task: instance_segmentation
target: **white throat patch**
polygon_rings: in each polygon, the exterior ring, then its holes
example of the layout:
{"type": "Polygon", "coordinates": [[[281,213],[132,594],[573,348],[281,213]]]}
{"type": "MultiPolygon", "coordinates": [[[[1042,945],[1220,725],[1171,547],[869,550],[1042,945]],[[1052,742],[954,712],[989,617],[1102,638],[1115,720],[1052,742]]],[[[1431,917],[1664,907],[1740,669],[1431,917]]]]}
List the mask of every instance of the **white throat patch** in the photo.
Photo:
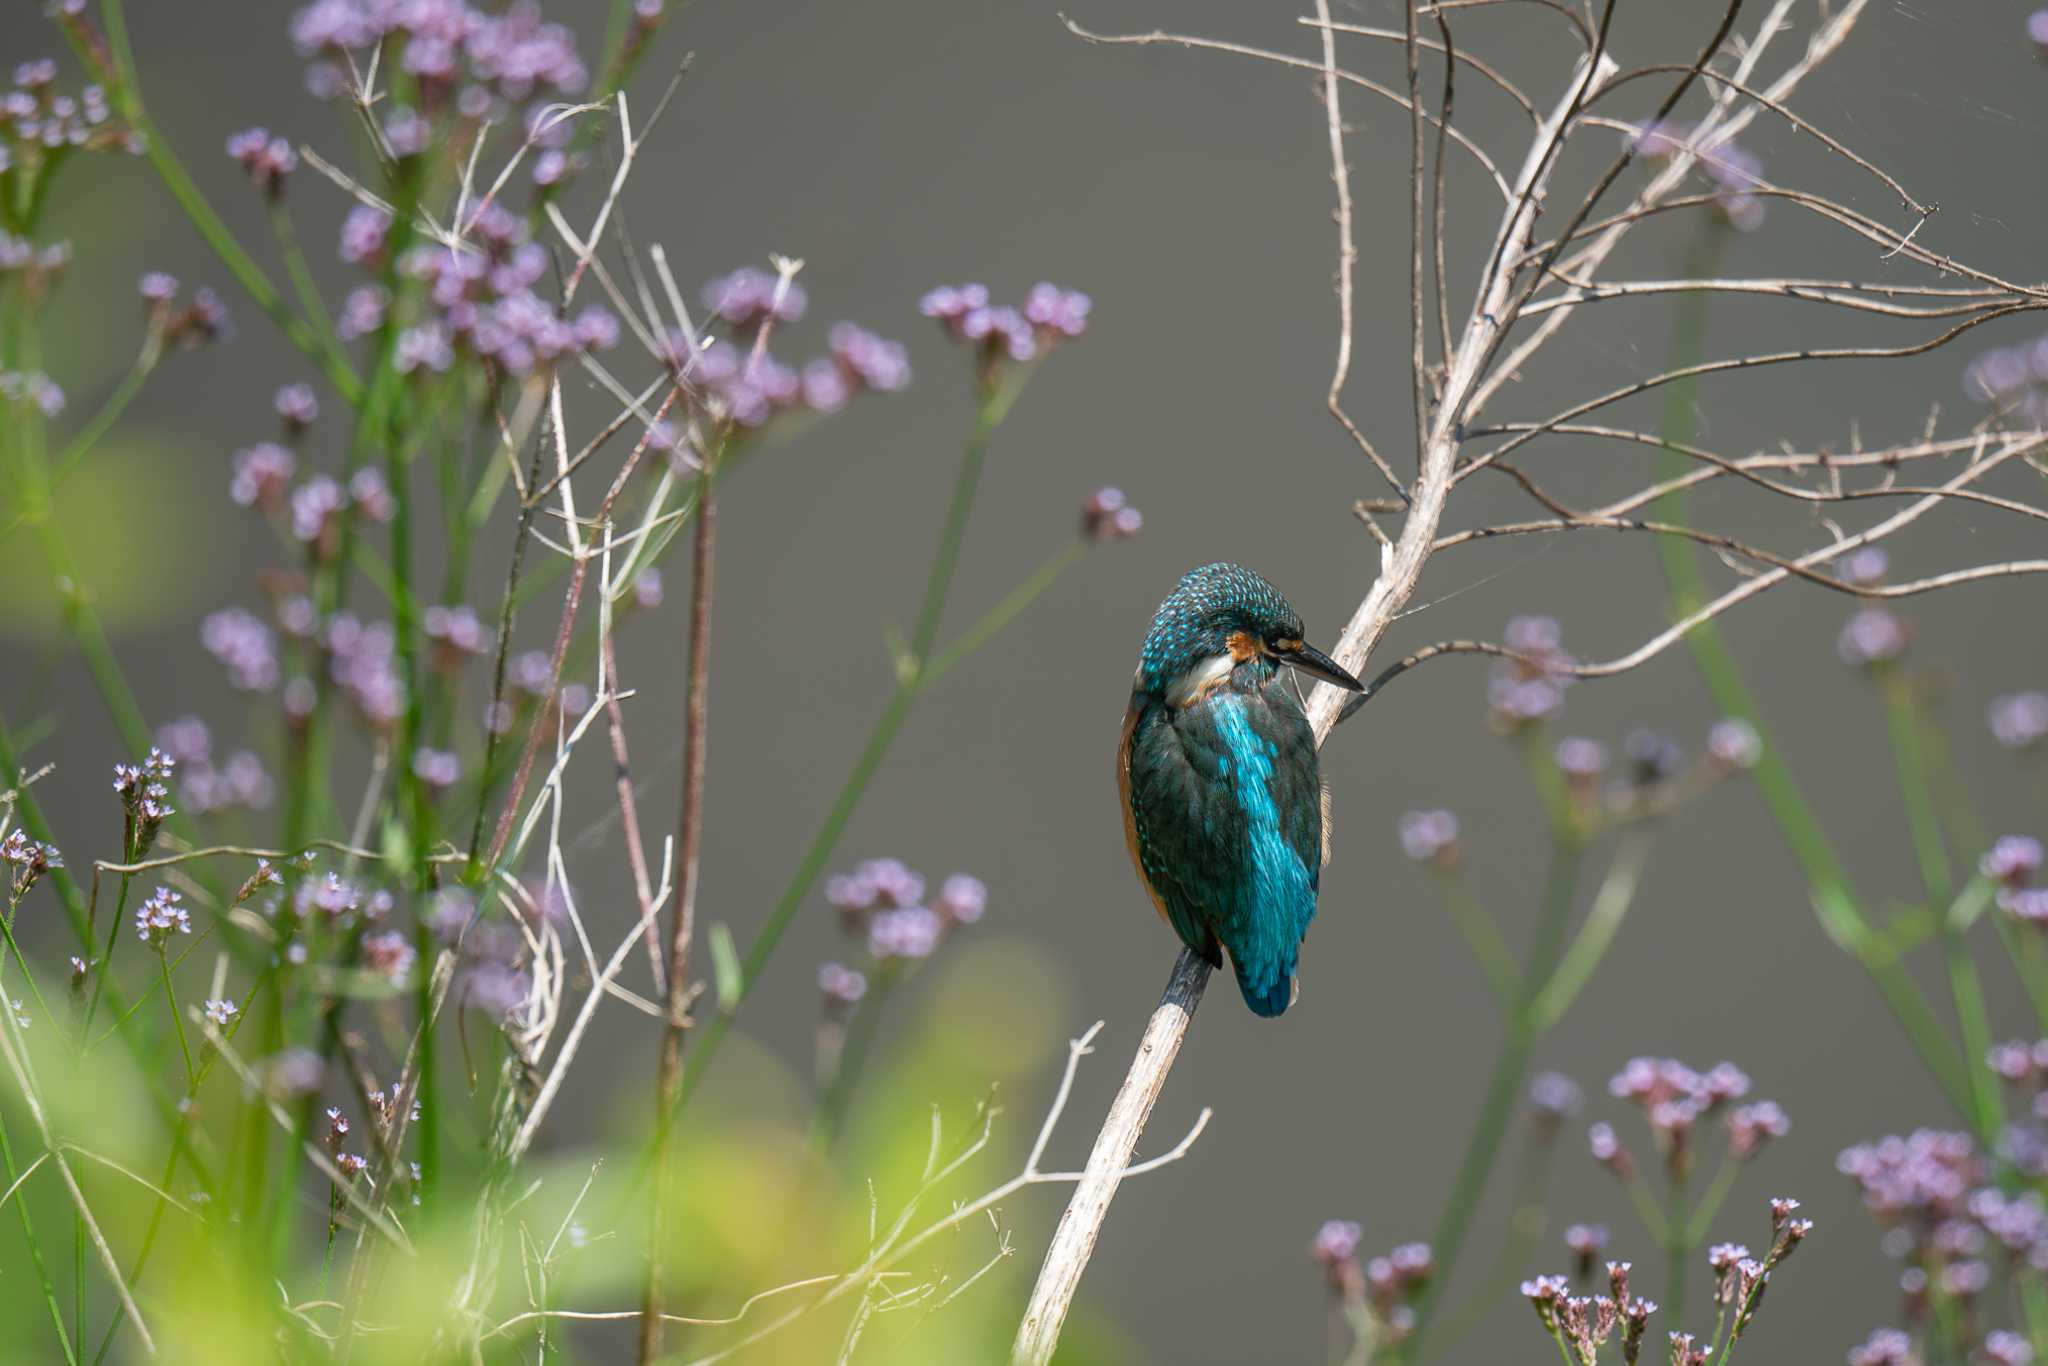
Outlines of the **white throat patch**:
{"type": "Polygon", "coordinates": [[[1177,679],[1167,693],[1167,703],[1176,709],[1188,706],[1228,678],[1238,662],[1232,655],[1227,653],[1210,657],[1187,671],[1177,679]]]}

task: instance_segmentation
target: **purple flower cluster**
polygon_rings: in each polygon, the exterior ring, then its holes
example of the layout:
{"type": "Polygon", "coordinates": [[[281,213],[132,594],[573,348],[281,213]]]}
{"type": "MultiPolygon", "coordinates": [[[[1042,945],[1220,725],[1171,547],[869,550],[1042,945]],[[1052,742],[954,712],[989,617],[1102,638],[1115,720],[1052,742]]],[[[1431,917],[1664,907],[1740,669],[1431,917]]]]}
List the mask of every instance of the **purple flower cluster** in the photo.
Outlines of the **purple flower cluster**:
{"type": "Polygon", "coordinates": [[[2031,885],[2042,864],[2043,852],[2040,841],[2027,836],[2010,835],[1999,838],[1980,860],[1979,868],[1983,875],[1998,885],[1997,900],[1999,907],[2016,922],[2048,933],[2048,888],[2031,885]]]}
{"type": "MultiPolygon", "coordinates": [[[[530,239],[527,221],[493,202],[476,214],[463,247],[426,243],[409,249],[402,264],[407,275],[424,282],[431,316],[400,334],[394,365],[403,372],[448,370],[458,353],[476,355],[508,375],[522,377],[573,354],[607,348],[617,341],[618,321],[602,307],[588,306],[572,320],[561,317],[534,289],[550,268],[546,250],[530,239]]],[[[343,227],[343,258],[368,265],[383,254],[389,223],[378,211],[358,208],[343,227]]]]}
{"type": "MultiPolygon", "coordinates": [[[[1721,1062],[1703,1074],[1672,1058],[1635,1057],[1608,1082],[1610,1095],[1633,1103],[1646,1118],[1656,1147],[1674,1179],[1681,1179],[1689,1169],[1693,1136],[1699,1124],[1750,1093],[1751,1079],[1732,1063],[1721,1062]]],[[[1729,1157],[1737,1161],[1749,1161],[1767,1141],[1789,1132],[1790,1121],[1776,1102],[1760,1101],[1731,1109],[1726,1124],[1729,1157]]],[[[1608,1125],[1596,1125],[1590,1141],[1595,1159],[1625,1178],[1633,1172],[1633,1162],[1608,1125]]]]}
{"type": "Polygon", "coordinates": [[[457,969],[451,992],[460,1005],[475,1009],[501,1023],[525,1011],[532,998],[534,982],[526,963],[527,939],[520,927],[502,918],[486,918],[465,893],[452,889],[440,892],[422,921],[434,938],[457,951],[457,969]]]}
{"type": "Polygon", "coordinates": [[[439,796],[460,782],[462,767],[459,756],[455,752],[423,746],[415,752],[412,763],[412,772],[429,796],[439,796]]]}
{"type": "Polygon", "coordinates": [[[17,905],[41,877],[53,869],[63,869],[64,863],[60,852],[55,845],[30,839],[18,826],[0,837],[0,863],[7,867],[9,876],[10,906],[17,905]]]}
{"type": "Polygon", "coordinates": [[[1462,861],[1462,847],[1459,841],[1460,824],[1456,814],[1446,808],[1410,810],[1398,822],[1398,835],[1405,856],[1415,862],[1427,864],[1441,872],[1454,871],[1462,861]]]}
{"type": "Polygon", "coordinates": [[[404,713],[405,698],[396,651],[396,638],[390,623],[363,623],[350,613],[339,613],[326,624],[320,641],[326,653],[329,677],[372,730],[388,731],[404,713]]]}
{"type": "Polygon", "coordinates": [[[122,804],[128,835],[126,843],[131,858],[139,859],[152,846],[160,826],[176,811],[169,803],[169,785],[177,766],[174,758],[153,746],[140,765],[115,763],[113,787],[122,804]]]}
{"type": "Polygon", "coordinates": [[[373,44],[414,83],[426,110],[451,108],[467,121],[502,120],[511,106],[577,95],[588,83],[588,72],[577,51],[573,34],[565,25],[544,21],[534,0],[522,0],[494,11],[473,7],[462,0],[315,0],[293,14],[289,31],[300,56],[312,60],[305,75],[308,88],[317,98],[337,98],[350,90],[345,74],[353,53],[359,69],[373,44]]]}
{"type": "Polygon", "coordinates": [[[372,972],[384,977],[394,986],[404,985],[417,958],[417,952],[406,936],[395,930],[384,930],[365,935],[361,942],[361,953],[364,966],[372,972]]]}
{"type": "Polygon", "coordinates": [[[2037,56],[2044,62],[2048,62],[2048,7],[2033,10],[2027,18],[2025,28],[2027,38],[2034,48],[2037,56]]]}
{"type": "Polygon", "coordinates": [[[1354,1221],[1332,1219],[1323,1223],[1310,1243],[1310,1256],[1322,1270],[1332,1292],[1345,1303],[1363,1303],[1373,1316],[1377,1342],[1388,1344],[1402,1340],[1412,1333],[1415,1323],[1413,1303],[1427,1285],[1435,1269],[1431,1247],[1421,1242],[1404,1244],[1361,1264],[1357,1255],[1362,1239],[1362,1226],[1354,1221]]]}
{"type": "Polygon", "coordinates": [[[1563,712],[1566,691],[1574,680],[1570,671],[1575,662],[1561,647],[1561,629],[1555,617],[1526,614],[1510,618],[1503,636],[1504,643],[1517,657],[1497,659],[1489,677],[1489,707],[1494,726],[1503,733],[1510,734],[1557,719],[1563,712]]]}
{"type": "Polygon", "coordinates": [[[825,897],[838,913],[848,935],[864,939],[868,955],[878,963],[918,961],[930,957],[955,928],[977,923],[986,912],[987,889],[981,881],[963,873],[949,876],[927,906],[925,878],[897,859],[866,859],[851,871],[826,878],[825,897]]]}
{"type": "Polygon", "coordinates": [[[446,673],[456,673],[467,660],[483,655],[491,648],[491,633],[474,611],[465,604],[430,606],[423,615],[423,633],[434,646],[434,668],[446,673]]]}
{"type": "MultiPolygon", "coordinates": [[[[908,385],[911,375],[906,348],[844,320],[829,330],[827,354],[796,369],[743,341],[700,340],[694,347],[687,337],[671,333],[665,344],[665,360],[707,399],[714,419],[747,431],[756,431],[783,414],[829,415],[840,410],[861,393],[899,391],[908,385]]],[[[670,436],[662,442],[688,453],[686,441],[670,436]]],[[[757,327],[769,314],[761,311],[751,324],[757,327]]],[[[732,310],[747,318],[748,312],[735,303],[732,310]]]]}
{"type": "Polygon", "coordinates": [[[824,1011],[829,1017],[842,1018],[866,995],[867,979],[861,972],[835,960],[821,964],[817,976],[817,982],[824,1011]]]}
{"type": "Polygon", "coordinates": [[[1669,160],[1686,151],[1697,156],[1697,165],[1713,188],[1713,210],[1722,221],[1738,231],[1751,231],[1761,225],[1765,209],[1756,191],[1761,184],[1761,163],[1758,157],[1732,140],[1722,140],[1707,149],[1694,145],[1695,128],[1681,122],[1666,120],[1641,125],[1631,137],[1631,151],[1654,160],[1669,160]]]}
{"type": "Polygon", "coordinates": [[[191,930],[189,913],[183,908],[181,894],[161,885],[137,909],[135,919],[138,938],[160,950],[172,934],[189,934],[191,930]]]}
{"type": "Polygon", "coordinates": [[[1097,542],[1131,538],[1139,533],[1143,525],[1142,512],[1128,504],[1124,491],[1114,486],[1104,486],[1083,501],[1081,509],[1081,533],[1084,539],[1097,542]]]}
{"type": "Polygon", "coordinates": [[[302,434],[319,416],[319,404],[311,386],[302,382],[285,384],[277,390],[273,399],[273,408],[283,422],[288,435],[295,436],[302,434]]]}
{"type": "Polygon", "coordinates": [[[1750,770],[1761,760],[1763,749],[1761,737],[1753,725],[1741,718],[1728,718],[1715,723],[1709,730],[1705,747],[1707,762],[1711,767],[1724,772],[1738,772],[1750,770]]]}
{"type": "Polygon", "coordinates": [[[1976,356],[1964,370],[1963,389],[1968,398],[1985,402],[2022,423],[2036,427],[2048,425],[2048,333],[2029,342],[1987,350],[1976,356]]]}
{"type": "Polygon", "coordinates": [[[11,87],[0,95],[0,174],[18,167],[29,173],[55,155],[72,150],[142,152],[140,136],[113,118],[104,89],[96,84],[85,85],[75,96],[57,90],[57,65],[51,58],[22,61],[14,67],[11,87]]]}
{"type": "MultiPolygon", "coordinates": [[[[1968,1134],[1924,1129],[1903,1137],[1893,1136],[1844,1150],[1836,1167],[1856,1183],[1865,1206],[1884,1230],[1884,1250],[1905,1264],[1899,1280],[1906,1320],[1936,1335],[1964,1334],[1966,1340],[1954,1344],[1953,1359],[1961,1360],[1975,1347],[1974,1361],[2002,1361],[2015,1340],[2009,1333],[1986,1332],[1980,1300],[1999,1275],[2018,1281],[2048,1273],[2048,1207],[2039,1191],[2001,1186],[1994,1168],[1968,1134]]],[[[1910,1337],[1896,1329],[1880,1329],[1849,1359],[1882,1362],[1910,1359],[1910,1337]]],[[[2024,1044],[2007,1044],[1993,1056],[2016,1050],[2024,1056],[2035,1051],[2024,1044]]],[[[2021,1166],[2020,1175],[2036,1180],[2048,1170],[2029,1172],[2021,1166]]],[[[2042,1062],[2048,1065],[2048,1046],[2042,1046],[2042,1062]]]]}
{"type": "Polygon", "coordinates": [[[225,145],[226,154],[239,164],[254,186],[269,198],[282,196],[287,178],[297,167],[298,158],[287,137],[271,135],[264,127],[254,126],[231,135],[225,145]]]}
{"type": "Polygon", "coordinates": [[[1550,1133],[1563,1121],[1577,1114],[1584,1103],[1583,1090],[1570,1078],[1558,1072],[1542,1072],[1532,1079],[1529,1089],[1529,1100],[1536,1119],[1550,1133]]]}
{"type": "Polygon", "coordinates": [[[1876,671],[1893,663],[1903,656],[1910,642],[1910,632],[1905,622],[1895,614],[1883,607],[1869,606],[1856,610],[1845,623],[1837,639],[1837,653],[1845,664],[1868,671],[1876,671]]]}
{"type": "Polygon", "coordinates": [[[2048,737],[2048,692],[2026,691],[1996,697],[1987,709],[1987,724],[1997,742],[2007,750],[2020,751],[2032,749],[2048,737]]]}
{"type": "Polygon", "coordinates": [[[269,626],[241,607],[229,607],[210,614],[202,621],[200,632],[202,646],[227,670],[231,687],[243,692],[268,692],[277,688],[281,675],[275,635],[269,626]]]}
{"type": "Polygon", "coordinates": [[[46,419],[53,419],[62,413],[66,403],[65,393],[47,374],[40,371],[0,371],[0,401],[31,404],[46,419]]]}
{"type": "Polygon", "coordinates": [[[1087,295],[1042,281],[1031,289],[1022,307],[991,305],[988,287],[979,283],[934,288],[920,299],[920,312],[939,322],[952,339],[973,349],[985,387],[995,385],[1006,365],[1022,365],[1035,361],[1061,343],[1084,334],[1092,305],[1087,295]]]}
{"type": "Polygon", "coordinates": [[[187,808],[198,815],[234,808],[262,811],[273,801],[274,785],[259,757],[250,750],[238,750],[217,767],[213,762],[210,734],[204,722],[196,716],[186,716],[160,726],[155,738],[157,747],[175,761],[179,768],[178,790],[187,808]]]}
{"type": "Polygon", "coordinates": [[[195,289],[183,309],[175,306],[180,287],[175,277],[160,271],[151,271],[139,278],[138,292],[143,299],[147,329],[162,344],[194,350],[214,342],[233,339],[234,328],[224,304],[209,286],[195,289]]]}
{"type": "MultiPolygon", "coordinates": [[[[1631,1366],[1638,1362],[1648,1317],[1659,1308],[1655,1303],[1629,1293],[1629,1262],[1608,1262],[1609,1295],[1573,1296],[1566,1277],[1545,1274],[1523,1282],[1520,1288],[1533,1307],[1543,1329],[1573,1361],[1593,1363],[1601,1349],[1619,1328],[1623,1361],[1631,1366]]],[[[1590,1279],[1591,1265],[1584,1267],[1582,1279],[1590,1279]]]]}
{"type": "Polygon", "coordinates": [[[804,315],[808,302],[806,291],[793,281],[750,265],[707,281],[700,294],[705,307],[730,327],[740,331],[757,330],[769,322],[781,323],[794,322],[804,315]]]}

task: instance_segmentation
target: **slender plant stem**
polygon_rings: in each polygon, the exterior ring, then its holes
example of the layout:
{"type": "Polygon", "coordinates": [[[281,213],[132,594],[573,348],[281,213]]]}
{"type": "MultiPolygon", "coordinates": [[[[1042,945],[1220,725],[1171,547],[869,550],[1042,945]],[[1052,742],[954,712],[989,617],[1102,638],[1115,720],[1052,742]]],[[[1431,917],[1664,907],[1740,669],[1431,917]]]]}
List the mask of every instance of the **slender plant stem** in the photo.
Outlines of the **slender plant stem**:
{"type": "MultiPolygon", "coordinates": [[[[677,846],[677,867],[667,966],[666,1017],[660,1042],[657,1075],[657,1116],[666,1117],[673,1113],[682,1084],[683,1045],[688,1024],[688,971],[700,878],[704,813],[711,630],[717,521],[712,471],[716,461],[707,459],[699,476],[694,539],[688,675],[684,721],[685,740],[677,846]]],[[[655,1150],[655,1198],[651,1207],[651,1230],[636,1359],[644,1365],[661,1355],[664,1323],[662,1312],[666,1206],[673,1197],[673,1124],[662,1122],[655,1150]]]]}
{"type": "Polygon", "coordinates": [[[1583,846],[1576,838],[1562,837],[1553,845],[1552,860],[1537,917],[1536,932],[1515,1004],[1477,1116],[1454,1176],[1451,1192],[1430,1241],[1436,1259],[1432,1277],[1416,1302],[1416,1333],[1406,1351],[1396,1352],[1396,1359],[1418,1360],[1428,1339],[1428,1326],[1465,1243],[1520,1096],[1536,1037],[1533,1009],[1538,992],[1557,967],[1583,861],[1583,846]]]}
{"type": "Polygon", "coordinates": [[[1436,879],[1449,915],[1485,976],[1497,1002],[1503,1010],[1512,1010],[1519,985],[1520,975],[1511,952],[1493,916],[1475,896],[1461,872],[1452,871],[1436,879]]]}
{"type": "Polygon", "coordinates": [[[170,1013],[183,1059],[189,1092],[197,1086],[197,1075],[182,1018],[175,995],[171,977],[168,956],[159,945],[158,954],[160,971],[170,1013]]]}
{"type": "Polygon", "coordinates": [[[900,977],[894,965],[885,965],[875,976],[850,1022],[837,1064],[816,1112],[812,1132],[813,1141],[822,1149],[829,1149],[841,1132],[878,1032],[883,1011],[900,977]]]}
{"type": "Polygon", "coordinates": [[[155,343],[146,346],[124,378],[99,409],[60,454],[55,464],[52,482],[59,485],[82,461],[85,457],[109,432],[141,389],[154,369],[159,354],[155,343]]]}
{"type": "MultiPolygon", "coordinates": [[[[76,1366],[77,1359],[52,1279],[36,1234],[27,1201],[22,1192],[16,1190],[14,1200],[44,1300],[49,1310],[65,1361],[76,1366]]],[[[4,1167],[10,1188],[22,1178],[15,1159],[4,1119],[0,1119],[0,1162],[4,1167]]]]}
{"type": "Polygon", "coordinates": [[[1912,681],[1893,670],[1882,682],[1889,736],[1913,845],[1921,870],[1927,905],[1931,908],[1947,900],[1952,888],[1952,873],[1921,740],[1920,716],[1912,694],[1912,681]]]}
{"type": "Polygon", "coordinates": [[[910,646],[912,658],[922,667],[931,651],[955,572],[966,526],[986,458],[988,444],[994,428],[993,400],[985,400],[979,409],[955,483],[939,545],[928,580],[910,646]]]}

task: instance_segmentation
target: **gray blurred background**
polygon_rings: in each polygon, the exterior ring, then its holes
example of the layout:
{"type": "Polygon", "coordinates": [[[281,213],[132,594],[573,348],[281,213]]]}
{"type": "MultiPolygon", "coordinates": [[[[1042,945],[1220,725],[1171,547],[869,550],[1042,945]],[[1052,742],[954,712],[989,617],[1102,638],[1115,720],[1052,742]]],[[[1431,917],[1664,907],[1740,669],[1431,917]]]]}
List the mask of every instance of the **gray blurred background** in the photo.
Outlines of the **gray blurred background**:
{"type": "MultiPolygon", "coordinates": [[[[1006,297],[1048,278],[1095,296],[1091,333],[1047,364],[997,439],[947,622],[962,626],[1070,534],[1079,498],[1114,482],[1146,513],[1142,538],[1098,551],[918,706],[835,860],[891,853],[932,874],[973,870],[993,892],[979,947],[1030,1000],[997,1002],[1044,1047],[1106,1019],[1054,1155],[1077,1165],[1175,951],[1126,866],[1110,764],[1134,653],[1153,606],[1185,568],[1220,557],[1251,564],[1290,595],[1318,643],[1329,646],[1378,565],[1350,504],[1384,491],[1322,408],[1334,336],[1332,199],[1321,109],[1305,73],[1207,52],[1084,46],[1045,3],[928,0],[873,6],[789,2],[691,6],[669,25],[639,86],[643,102],[686,48],[697,60],[627,199],[636,237],[664,242],[688,282],[782,251],[806,259],[810,347],[839,316],[909,340],[918,379],[754,463],[723,497],[704,915],[752,936],[890,689],[883,632],[913,615],[972,403],[959,358],[914,310],[929,285],[978,278],[1006,297]]],[[[1429,1234],[1497,1046],[1496,1012],[1424,876],[1402,860],[1393,827],[1404,809],[1447,804],[1464,818],[1476,885],[1518,944],[1532,916],[1546,845],[1517,756],[1484,725],[1485,667],[1454,658],[1397,682],[1327,747],[1337,838],[1297,1008],[1276,1023],[1253,1020],[1226,987],[1212,994],[1154,1118],[1153,1152],[1210,1104],[1218,1114],[1186,1163],[1123,1189],[1083,1292],[1151,1362],[1319,1361],[1326,1348],[1325,1293],[1305,1249],[1323,1218],[1360,1219],[1369,1251],[1429,1234]]],[[[1668,823],[1638,903],[1600,975],[1536,1060],[1585,1084],[1590,1108],[1566,1130],[1552,1238],[1530,1270],[1563,1267],[1555,1231],[1574,1218],[1613,1224],[1616,1249],[1653,1261],[1620,1193],[1583,1155],[1584,1122],[1602,1117],[1641,1137],[1602,1088],[1633,1053],[1738,1062],[1796,1124],[1745,1179],[1715,1236],[1760,1240],[1764,1196],[1797,1194],[1821,1230],[1765,1310],[1760,1360],[1831,1361],[1893,1311],[1892,1272],[1833,1157],[1847,1143],[1952,1118],[1863,975],[1820,934],[1796,870],[1750,787],[1727,785],[1668,823]]],[[[92,543],[117,643],[156,721],[197,710],[234,737],[238,724],[194,632],[205,611],[240,600],[275,547],[224,498],[229,452],[268,433],[271,389],[312,373],[243,302],[237,344],[173,362],[131,410],[100,474],[65,503],[74,540],[92,543]]],[[[2041,277],[2048,79],[2009,0],[1873,5],[1848,48],[1795,103],[1941,208],[1919,241],[2017,280],[2041,277]]],[[[1796,585],[1743,609],[1727,627],[1780,741],[1873,908],[1909,899],[1917,888],[1874,693],[1834,657],[1845,601],[1796,585]]],[[[245,241],[264,241],[259,210],[219,146],[250,122],[339,149],[340,114],[303,96],[280,4],[136,6],[134,37],[154,113],[245,241]]],[[[1439,558],[1381,658],[1443,636],[1496,636],[1512,612],[1552,612],[1582,656],[1618,655],[1655,629],[1662,585],[1649,543],[1608,539],[1467,549],[1439,558]]],[[[143,163],[123,160],[69,178],[55,224],[78,248],[51,369],[82,415],[117,377],[134,335],[133,279],[148,267],[231,288],[143,163]]],[[[1992,326],[1936,357],[1756,375],[1702,391],[1702,441],[1723,452],[1906,439],[1940,403],[1952,430],[1975,418],[1957,380],[1970,353],[2033,331],[1992,326]]],[[[2043,833],[2040,799],[1981,724],[1990,696],[2048,682],[2039,586],[2021,579],[1907,604],[1920,659],[1945,661],[1960,762],[1993,829],[2043,833]]],[[[1399,468],[1413,466],[1406,359],[1405,114],[1354,90],[1344,96],[1360,215],[1359,348],[1349,406],[1399,468]]],[[[76,864],[105,824],[103,771],[115,747],[76,662],[52,644],[48,585],[27,545],[0,544],[0,705],[15,706],[47,664],[62,765],[44,787],[76,864]]],[[[1662,367],[1669,307],[1606,303],[1494,407],[1525,419],[1662,367]]],[[[624,672],[644,693],[634,731],[651,829],[672,823],[685,572],[673,562],[667,606],[635,629],[624,672]]],[[[1564,729],[1617,743],[1632,726],[1659,727],[1694,748],[1716,714],[1682,650],[1623,678],[1574,689],[1564,729]]],[[[808,1067],[814,966],[841,944],[816,897],[741,1022],[762,1050],[730,1048],[720,1068],[808,1067]]],[[[1080,0],[1074,19],[1109,32],[1163,26],[1312,56],[1296,7],[1080,0]]],[[[1735,243],[1731,270],[1871,276],[1903,267],[1775,208],[1764,229],[1735,243]]],[[[1782,345],[1793,335],[1863,346],[1924,335],[1855,316],[1717,307],[1708,353],[1782,345]]],[[[1891,195],[1765,118],[1746,137],[1774,179],[1826,189],[1887,223],[1910,222],[1891,195]]],[[[1896,546],[1894,564],[1914,574],[2019,552],[2029,535],[1982,509],[1939,513],[1896,546]]],[[[1547,104],[1570,54],[1540,12],[1465,17],[1460,43],[1501,61],[1547,104]]],[[[1690,60],[1719,6],[1628,0],[1612,36],[1621,63],[1690,60]]],[[[1554,442],[1528,464],[1568,497],[1641,484],[1652,464],[1641,448],[1554,442]]],[[[641,1105],[652,1035],[621,1012],[612,1073],[583,1075],[573,1112],[641,1105]]],[[[1458,315],[1497,212],[1466,161],[1454,161],[1451,260],[1458,315]]],[[[1702,518],[1790,550],[1819,532],[1802,514],[1733,497],[1703,500],[1702,518]]],[[[340,194],[302,169],[293,204],[333,300],[348,280],[330,253],[340,194]]],[[[1527,139],[1508,102],[1461,79],[1460,123],[1516,164],[1527,139]]],[[[1504,1303],[1459,1357],[1543,1359],[1525,1308],[1504,1303]]],[[[1643,233],[1610,277],[1675,274],[1684,227],[1643,233]]],[[[1458,526],[1523,514],[1510,485],[1474,481],[1452,506],[1458,526]]],[[[9,62],[57,47],[45,22],[17,4],[0,23],[9,62]]],[[[1049,1050],[1005,1100],[1013,1123],[1034,1126],[1058,1062],[1049,1050]]],[[[1399,48],[1348,39],[1348,65],[1398,82],[1399,48]]],[[[1495,1189],[1465,1258],[1473,1275],[1499,1242],[1504,1193],[1495,1189]]],[[[2001,1036],[2025,1027],[2009,974],[1986,958],[2001,1036]]],[[[1020,1299],[1042,1245],[1025,1238],[1013,1267],[978,1293],[1020,1299]]],[[[623,874],[584,870],[585,906],[622,907],[623,874]]],[[[1560,180],[1582,185],[1612,150],[1592,135],[1560,180]]],[[[1017,1201],[1027,1234],[1050,1225],[1062,1191],[1017,1201]]],[[[1339,16],[1399,28],[1399,7],[1374,0],[1339,16]]],[[[573,17],[594,57],[603,6],[573,17]]],[[[1803,45],[1806,7],[1767,71],[1803,45]]]]}

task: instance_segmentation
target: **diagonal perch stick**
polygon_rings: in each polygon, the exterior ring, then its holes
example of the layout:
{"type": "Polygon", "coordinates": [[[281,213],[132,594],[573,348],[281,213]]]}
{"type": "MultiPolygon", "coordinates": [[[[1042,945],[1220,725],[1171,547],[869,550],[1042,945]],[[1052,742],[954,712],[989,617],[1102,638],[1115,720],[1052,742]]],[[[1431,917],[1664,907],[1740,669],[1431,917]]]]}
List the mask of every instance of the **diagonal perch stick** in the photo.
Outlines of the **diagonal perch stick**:
{"type": "MultiPolygon", "coordinates": [[[[1558,103],[1539,128],[1520,173],[1457,349],[1447,359],[1443,394],[1423,436],[1420,463],[1411,504],[1398,541],[1382,550],[1382,570],[1342,633],[1334,656],[1355,674],[1413,592],[1432,550],[1458,455],[1464,410],[1507,319],[1514,264],[1528,246],[1546,179],[1568,127],[1590,90],[1617,68],[1604,55],[1596,62],[1581,60],[1558,103]]],[[[1012,1366],[1047,1366],[1078,1285],[1145,1123],[1176,1058],[1209,977],[1209,966],[1184,949],[1090,1154],[1087,1167],[1055,1232],[1012,1349],[1012,1366]]],[[[1311,694],[1308,712],[1318,746],[1326,739],[1338,716],[1341,691],[1324,683],[1311,694]]],[[[1336,99],[1325,100],[1333,126],[1341,117],[1336,99]]]]}

